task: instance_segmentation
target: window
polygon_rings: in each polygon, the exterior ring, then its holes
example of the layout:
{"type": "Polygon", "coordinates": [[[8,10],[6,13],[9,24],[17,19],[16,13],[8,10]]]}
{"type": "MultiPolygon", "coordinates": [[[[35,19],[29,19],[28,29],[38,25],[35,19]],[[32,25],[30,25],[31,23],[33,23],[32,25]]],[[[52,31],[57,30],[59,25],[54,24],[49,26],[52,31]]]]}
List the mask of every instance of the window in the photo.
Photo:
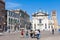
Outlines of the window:
{"type": "Polygon", "coordinates": [[[42,23],[42,19],[39,19],[39,23],[42,23]]]}
{"type": "Polygon", "coordinates": [[[14,17],[14,13],[12,11],[11,15],[12,13],[12,17],[14,17]]]}
{"type": "Polygon", "coordinates": [[[44,28],[47,29],[47,27],[44,28]]]}
{"type": "Polygon", "coordinates": [[[18,24],[18,20],[16,20],[17,25],[18,24]]]}
{"type": "Polygon", "coordinates": [[[36,24],[34,24],[34,28],[36,31],[36,24]]]}
{"type": "Polygon", "coordinates": [[[11,18],[9,18],[9,24],[12,24],[13,23],[13,19],[11,18]]]}
{"type": "Polygon", "coordinates": [[[21,12],[20,15],[21,17],[21,12]]]}
{"type": "Polygon", "coordinates": [[[16,19],[14,19],[14,23],[16,23],[16,19]]]}
{"type": "Polygon", "coordinates": [[[19,23],[19,19],[17,22],[19,23]]]}
{"type": "Polygon", "coordinates": [[[10,10],[9,12],[9,16],[11,16],[10,10]]]}
{"type": "Polygon", "coordinates": [[[14,19],[14,23],[16,24],[17,23],[17,19],[14,19]]]}
{"type": "Polygon", "coordinates": [[[15,12],[14,17],[16,17],[17,16],[15,12]]]}
{"type": "Polygon", "coordinates": [[[12,24],[14,24],[14,19],[12,19],[12,24]]]}
{"type": "Polygon", "coordinates": [[[53,26],[50,27],[53,28],[53,26]]]}
{"type": "Polygon", "coordinates": [[[25,18],[24,17],[24,13],[21,13],[21,17],[25,18]]]}
{"type": "Polygon", "coordinates": [[[9,17],[9,24],[11,24],[11,19],[9,17]]]}
{"type": "Polygon", "coordinates": [[[11,20],[11,25],[12,23],[12,18],[11,20]]]}
{"type": "Polygon", "coordinates": [[[47,29],[47,25],[45,23],[45,29],[47,29]]]}
{"type": "Polygon", "coordinates": [[[50,29],[50,26],[49,27],[50,29]]]}

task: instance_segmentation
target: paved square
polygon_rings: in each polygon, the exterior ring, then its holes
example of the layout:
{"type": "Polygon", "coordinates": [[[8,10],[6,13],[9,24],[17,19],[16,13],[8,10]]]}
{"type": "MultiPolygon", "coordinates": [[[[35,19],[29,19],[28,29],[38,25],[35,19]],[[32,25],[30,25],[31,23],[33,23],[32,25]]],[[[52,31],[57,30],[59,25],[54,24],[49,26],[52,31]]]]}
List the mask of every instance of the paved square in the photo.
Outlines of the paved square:
{"type": "MultiPolygon", "coordinates": [[[[29,38],[31,37],[27,38],[23,38],[20,36],[20,32],[16,32],[18,33],[4,33],[1,37],[0,35],[0,40],[38,40],[35,38],[29,38]]],[[[41,32],[41,36],[40,40],[60,40],[60,33],[56,32],[54,33],[56,34],[52,35],[51,32],[41,32]]]]}

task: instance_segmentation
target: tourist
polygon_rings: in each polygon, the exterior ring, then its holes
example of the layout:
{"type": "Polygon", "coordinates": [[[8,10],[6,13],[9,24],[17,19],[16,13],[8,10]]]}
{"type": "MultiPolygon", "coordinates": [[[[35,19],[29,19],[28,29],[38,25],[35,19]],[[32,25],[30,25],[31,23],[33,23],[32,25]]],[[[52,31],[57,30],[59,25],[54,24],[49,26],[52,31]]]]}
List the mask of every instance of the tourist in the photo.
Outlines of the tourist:
{"type": "Polygon", "coordinates": [[[24,31],[22,29],[21,34],[21,36],[24,37],[24,31]]]}
{"type": "Polygon", "coordinates": [[[54,29],[52,29],[52,34],[54,34],[54,29]]]}
{"type": "Polygon", "coordinates": [[[38,30],[36,31],[37,35],[37,40],[41,39],[40,38],[40,30],[38,30]]]}
{"type": "Polygon", "coordinates": [[[30,32],[26,31],[26,38],[29,38],[29,33],[30,32]]]}
{"type": "Polygon", "coordinates": [[[33,38],[33,30],[31,30],[30,33],[30,37],[33,38]]]}

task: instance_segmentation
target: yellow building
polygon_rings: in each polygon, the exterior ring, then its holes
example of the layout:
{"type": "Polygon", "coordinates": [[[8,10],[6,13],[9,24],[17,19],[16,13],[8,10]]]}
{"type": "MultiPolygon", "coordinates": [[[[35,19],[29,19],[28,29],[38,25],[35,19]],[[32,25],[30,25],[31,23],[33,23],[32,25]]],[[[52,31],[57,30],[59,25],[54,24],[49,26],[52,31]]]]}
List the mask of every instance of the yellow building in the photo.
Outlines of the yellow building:
{"type": "Polygon", "coordinates": [[[54,23],[53,26],[54,24],[54,28],[55,30],[58,29],[58,24],[57,17],[56,10],[53,10],[52,13],[51,17],[52,15],[52,19],[54,23]]]}
{"type": "Polygon", "coordinates": [[[49,27],[48,25],[48,27],[51,32],[52,28],[54,28],[54,23],[52,19],[49,19],[48,22],[49,27]]]}

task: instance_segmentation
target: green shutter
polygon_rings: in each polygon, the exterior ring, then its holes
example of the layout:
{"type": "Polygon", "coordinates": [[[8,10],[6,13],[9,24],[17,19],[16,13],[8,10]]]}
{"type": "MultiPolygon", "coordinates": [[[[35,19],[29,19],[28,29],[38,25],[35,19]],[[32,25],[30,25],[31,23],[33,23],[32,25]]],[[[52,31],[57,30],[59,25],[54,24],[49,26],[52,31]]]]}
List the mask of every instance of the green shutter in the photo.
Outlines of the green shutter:
{"type": "Polygon", "coordinates": [[[22,12],[21,17],[24,17],[24,14],[22,12]]]}
{"type": "Polygon", "coordinates": [[[9,19],[9,25],[10,23],[10,17],[9,19]]]}

